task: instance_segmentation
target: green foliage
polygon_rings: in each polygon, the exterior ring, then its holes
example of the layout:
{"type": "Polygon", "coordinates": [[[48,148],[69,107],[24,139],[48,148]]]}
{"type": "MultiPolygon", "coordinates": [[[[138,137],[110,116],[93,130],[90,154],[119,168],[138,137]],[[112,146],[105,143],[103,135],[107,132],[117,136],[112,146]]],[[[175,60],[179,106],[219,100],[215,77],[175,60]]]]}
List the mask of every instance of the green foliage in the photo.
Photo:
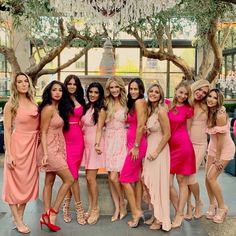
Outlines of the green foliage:
{"type": "Polygon", "coordinates": [[[224,105],[226,109],[227,113],[234,113],[234,110],[236,110],[236,102],[232,102],[234,103],[225,103],[224,105]]]}

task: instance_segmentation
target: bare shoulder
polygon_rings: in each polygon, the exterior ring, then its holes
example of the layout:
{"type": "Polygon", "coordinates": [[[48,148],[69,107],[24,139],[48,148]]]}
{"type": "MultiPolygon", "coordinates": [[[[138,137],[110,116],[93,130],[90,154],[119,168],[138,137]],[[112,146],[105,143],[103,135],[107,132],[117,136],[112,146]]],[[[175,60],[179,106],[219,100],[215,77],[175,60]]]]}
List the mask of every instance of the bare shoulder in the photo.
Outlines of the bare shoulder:
{"type": "Polygon", "coordinates": [[[145,106],[146,108],[147,104],[145,100],[146,99],[141,98],[142,99],[137,99],[135,102],[135,106],[145,106]]]}
{"type": "Polygon", "coordinates": [[[55,107],[52,105],[47,105],[43,108],[42,112],[43,114],[47,114],[49,116],[53,114],[55,110],[55,107]]]}
{"type": "Polygon", "coordinates": [[[158,115],[161,116],[166,116],[167,115],[167,111],[166,107],[162,106],[164,107],[160,107],[158,110],[158,115]]]}
{"type": "Polygon", "coordinates": [[[12,110],[11,109],[12,105],[10,100],[8,100],[5,105],[4,108],[4,112],[12,110]]]}

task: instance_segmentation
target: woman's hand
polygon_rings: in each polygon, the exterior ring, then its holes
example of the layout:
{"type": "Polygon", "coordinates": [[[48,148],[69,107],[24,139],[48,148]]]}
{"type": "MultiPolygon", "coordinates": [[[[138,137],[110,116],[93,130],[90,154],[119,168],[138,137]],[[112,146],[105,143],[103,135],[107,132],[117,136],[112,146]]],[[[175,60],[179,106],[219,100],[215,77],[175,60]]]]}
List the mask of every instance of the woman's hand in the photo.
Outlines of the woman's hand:
{"type": "Polygon", "coordinates": [[[41,164],[44,168],[48,163],[47,164],[48,155],[44,155],[41,161],[41,164]]]}
{"type": "Polygon", "coordinates": [[[99,145],[97,143],[95,146],[95,150],[99,156],[100,155],[102,154],[102,151],[99,145]]]}
{"type": "Polygon", "coordinates": [[[158,156],[159,155],[155,152],[153,153],[152,153],[146,158],[151,161],[155,160],[158,156]]]}
{"type": "Polygon", "coordinates": [[[133,147],[130,151],[131,157],[133,160],[137,160],[138,158],[139,151],[138,147],[133,147]]]}
{"type": "Polygon", "coordinates": [[[215,159],[214,163],[216,167],[216,168],[220,173],[222,171],[224,166],[221,160],[217,159],[215,159]]]}
{"type": "Polygon", "coordinates": [[[13,156],[8,154],[6,155],[6,159],[7,167],[12,170],[13,170],[16,164],[15,165],[15,161],[13,157],[11,157],[13,156]]]}

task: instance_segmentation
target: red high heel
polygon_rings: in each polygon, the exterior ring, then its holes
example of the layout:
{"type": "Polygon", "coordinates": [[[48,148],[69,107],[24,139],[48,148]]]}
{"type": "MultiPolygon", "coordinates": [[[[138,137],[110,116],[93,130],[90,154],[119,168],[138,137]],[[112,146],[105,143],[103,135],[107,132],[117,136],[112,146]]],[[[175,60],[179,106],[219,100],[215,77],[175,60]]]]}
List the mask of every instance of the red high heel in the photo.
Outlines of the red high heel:
{"type": "Polygon", "coordinates": [[[40,220],[40,225],[42,230],[42,225],[46,225],[50,230],[56,232],[60,230],[62,228],[58,226],[51,223],[50,220],[50,216],[51,212],[55,214],[58,214],[58,212],[57,212],[52,208],[50,208],[48,212],[44,213],[43,212],[40,220]]]}

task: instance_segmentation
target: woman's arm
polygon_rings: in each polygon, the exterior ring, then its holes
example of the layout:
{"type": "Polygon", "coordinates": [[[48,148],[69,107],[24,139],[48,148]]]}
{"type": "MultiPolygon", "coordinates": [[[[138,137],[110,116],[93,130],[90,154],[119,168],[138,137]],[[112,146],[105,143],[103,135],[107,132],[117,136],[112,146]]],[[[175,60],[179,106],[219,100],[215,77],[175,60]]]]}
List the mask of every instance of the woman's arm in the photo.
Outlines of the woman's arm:
{"type": "Polygon", "coordinates": [[[134,146],[130,151],[133,159],[137,159],[138,157],[139,146],[140,144],[141,138],[144,132],[147,119],[147,105],[144,99],[137,99],[135,103],[135,110],[137,114],[137,123],[136,136],[134,146]]]}
{"type": "Polygon", "coordinates": [[[99,112],[98,122],[97,125],[96,134],[95,145],[95,149],[98,155],[99,153],[99,156],[102,152],[102,150],[100,148],[100,143],[102,135],[104,124],[105,126],[106,114],[106,113],[104,109],[100,109],[102,110],[99,112]]]}
{"type": "Polygon", "coordinates": [[[167,144],[170,137],[171,136],[170,125],[167,113],[165,109],[163,108],[161,108],[158,113],[158,118],[161,126],[162,132],[163,135],[161,140],[157,146],[156,150],[152,153],[150,155],[148,158],[149,160],[153,160],[157,158],[160,153],[166,145],[167,144]]]}
{"type": "Polygon", "coordinates": [[[13,169],[15,165],[15,161],[14,158],[11,153],[11,143],[12,125],[12,118],[11,109],[11,105],[10,101],[8,101],[5,106],[4,109],[4,115],[3,119],[4,125],[4,141],[6,150],[5,154],[7,165],[10,169],[13,169]]]}
{"type": "Polygon", "coordinates": [[[43,155],[42,164],[44,167],[47,163],[48,154],[47,145],[47,134],[50,122],[52,117],[55,110],[55,108],[53,106],[49,105],[44,107],[41,113],[40,129],[41,135],[41,142],[43,150],[43,155]]]}

